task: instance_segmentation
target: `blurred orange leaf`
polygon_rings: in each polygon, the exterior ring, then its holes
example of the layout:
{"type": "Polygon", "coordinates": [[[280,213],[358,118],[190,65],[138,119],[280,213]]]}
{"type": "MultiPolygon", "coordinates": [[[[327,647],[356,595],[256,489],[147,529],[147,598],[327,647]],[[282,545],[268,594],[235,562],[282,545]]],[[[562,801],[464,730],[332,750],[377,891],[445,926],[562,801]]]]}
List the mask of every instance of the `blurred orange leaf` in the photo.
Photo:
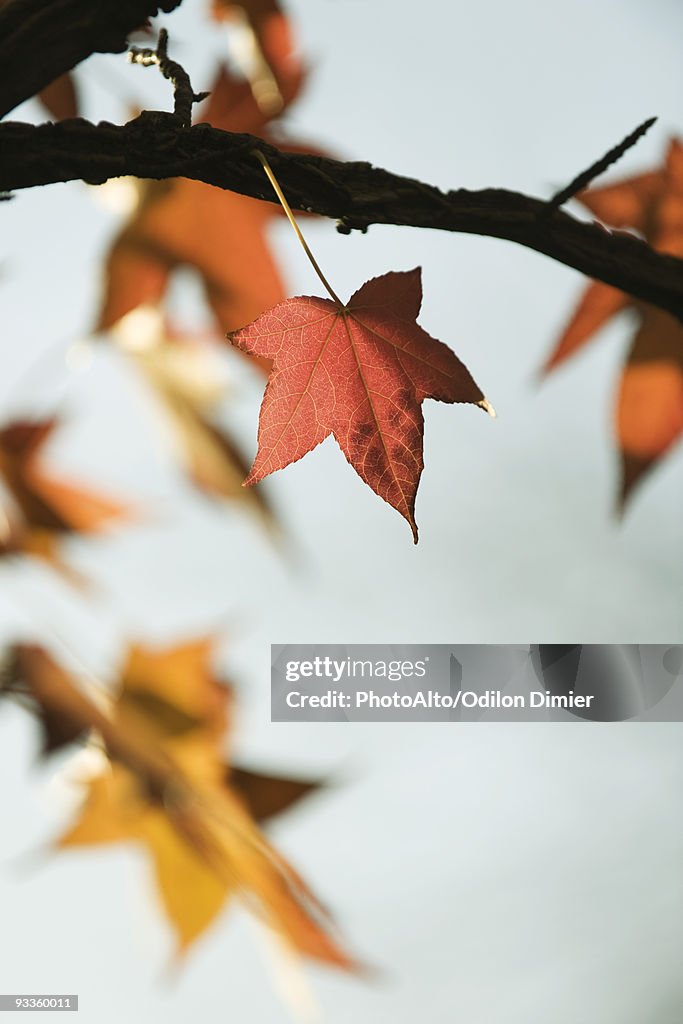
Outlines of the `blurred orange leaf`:
{"type": "Polygon", "coordinates": [[[97,330],[108,330],[122,317],[141,304],[158,304],[166,292],[172,271],[181,266],[190,266],[199,274],[209,304],[222,333],[243,325],[269,304],[283,298],[283,286],[264,231],[269,216],[266,204],[187,179],[175,179],[168,182],[153,182],[140,185],[140,201],[136,213],[116,239],[107,259],[105,292],[97,323],[97,330]]]}
{"type": "MultiPolygon", "coordinates": [[[[620,505],[624,504],[637,483],[674,446],[683,432],[683,325],[673,317],[600,282],[592,282],[584,292],[577,309],[544,366],[544,371],[549,372],[581,349],[620,311],[627,308],[636,311],[638,324],[627,355],[618,390],[615,420],[616,437],[621,456],[620,505]]],[[[674,139],[670,143],[664,167],[659,170],[629,178],[615,184],[586,191],[578,197],[584,206],[608,225],[618,229],[632,228],[641,233],[654,249],[683,258],[683,142],[674,139]]]]}
{"type": "Polygon", "coordinates": [[[230,0],[214,0],[212,11],[215,20],[240,24],[244,30],[242,49],[237,52],[241,55],[240,68],[248,81],[255,102],[261,111],[272,115],[280,112],[291,100],[291,91],[294,84],[297,91],[303,81],[304,69],[294,45],[293,35],[289,19],[275,0],[241,0],[237,3],[230,0]]]}
{"type": "Polygon", "coordinates": [[[122,505],[95,493],[62,481],[47,470],[42,457],[42,450],[57,426],[55,418],[39,421],[16,421],[0,429],[0,479],[8,494],[10,504],[0,510],[0,554],[23,552],[37,555],[56,565],[58,541],[65,535],[77,533],[98,533],[110,526],[113,521],[124,518],[128,510],[122,505]]]}

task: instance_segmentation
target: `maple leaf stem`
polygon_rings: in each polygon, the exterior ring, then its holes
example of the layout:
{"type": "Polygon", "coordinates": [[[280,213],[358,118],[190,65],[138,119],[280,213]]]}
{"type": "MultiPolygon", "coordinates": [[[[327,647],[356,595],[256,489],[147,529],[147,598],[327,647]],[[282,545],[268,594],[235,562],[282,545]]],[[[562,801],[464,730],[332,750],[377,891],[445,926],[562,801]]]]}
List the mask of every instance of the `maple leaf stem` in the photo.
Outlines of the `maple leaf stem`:
{"type": "Polygon", "coordinates": [[[327,292],[338,307],[343,310],[345,306],[330,284],[325,276],[307,243],[276,177],[266,157],[260,150],[256,149],[254,153],[260,162],[297,237],[313,268],[327,292]]]}

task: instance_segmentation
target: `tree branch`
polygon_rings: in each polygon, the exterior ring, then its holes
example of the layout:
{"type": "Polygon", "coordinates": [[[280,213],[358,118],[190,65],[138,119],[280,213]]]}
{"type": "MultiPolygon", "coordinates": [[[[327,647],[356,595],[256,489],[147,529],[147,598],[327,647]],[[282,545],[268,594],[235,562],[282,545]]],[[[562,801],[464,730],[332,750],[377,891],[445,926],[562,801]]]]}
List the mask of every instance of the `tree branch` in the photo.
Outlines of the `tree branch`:
{"type": "Polygon", "coordinates": [[[209,92],[194,93],[188,73],[180,64],[170,59],[168,55],[168,34],[164,28],[160,30],[157,48],[130,48],[128,55],[130,62],[148,66],[156,65],[166,79],[172,82],[174,89],[174,114],[178,119],[180,125],[189,126],[192,121],[192,109],[194,104],[200,102],[209,96],[209,92]]]}
{"type": "MultiPolygon", "coordinates": [[[[184,176],[250,196],[273,201],[254,149],[259,146],[275,171],[292,207],[337,219],[339,230],[363,229],[373,223],[428,227],[505,239],[521,244],[663,309],[683,320],[683,261],[660,254],[635,237],[579,221],[556,208],[558,197],[548,202],[504,190],[457,190],[445,193],[432,186],[361,163],[343,163],[317,157],[283,153],[251,137],[223,132],[206,125],[187,127],[175,115],[147,112],[127,125],[91,124],[80,119],[52,125],[0,124],[0,194],[32,186],[79,179],[96,184],[121,175],[155,179],[184,176]]],[[[182,2],[178,0],[12,0],[0,9],[0,117],[92,53],[125,51],[127,35],[161,10],[169,12],[182,2]]]]}
{"type": "Polygon", "coordinates": [[[169,12],[181,4],[181,0],[47,0],[10,0],[0,11],[0,117],[4,116],[20,103],[33,96],[61,74],[69,70],[94,52],[123,52],[127,47],[127,36],[160,11],[169,12]]]}
{"type": "Polygon", "coordinates": [[[683,261],[655,251],[636,237],[623,232],[610,232],[595,223],[582,222],[558,209],[547,216],[547,202],[501,189],[439,191],[436,187],[359,162],[346,163],[320,157],[282,152],[250,136],[225,132],[204,124],[183,128],[172,113],[146,112],[124,126],[75,120],[37,126],[11,122],[0,124],[0,192],[78,179],[97,184],[121,175],[158,179],[182,176],[271,202],[273,194],[254,151],[258,147],[268,158],[292,207],[337,219],[341,230],[364,229],[371,224],[394,224],[482,235],[516,242],[665,310],[683,320],[683,261]]]}

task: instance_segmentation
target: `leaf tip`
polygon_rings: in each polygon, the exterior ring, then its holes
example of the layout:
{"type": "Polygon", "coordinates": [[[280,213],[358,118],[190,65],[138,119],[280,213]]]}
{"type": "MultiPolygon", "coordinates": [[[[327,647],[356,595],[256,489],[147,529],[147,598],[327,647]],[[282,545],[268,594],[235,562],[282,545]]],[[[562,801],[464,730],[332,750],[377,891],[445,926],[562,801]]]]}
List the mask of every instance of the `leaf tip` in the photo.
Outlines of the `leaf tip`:
{"type": "Polygon", "coordinates": [[[259,472],[255,467],[252,467],[248,474],[241,484],[242,487],[247,488],[251,487],[259,482],[265,474],[263,472],[259,472]]]}
{"type": "Polygon", "coordinates": [[[497,417],[497,413],[495,409],[489,401],[485,397],[476,404],[485,411],[491,418],[496,419],[497,417]]]}

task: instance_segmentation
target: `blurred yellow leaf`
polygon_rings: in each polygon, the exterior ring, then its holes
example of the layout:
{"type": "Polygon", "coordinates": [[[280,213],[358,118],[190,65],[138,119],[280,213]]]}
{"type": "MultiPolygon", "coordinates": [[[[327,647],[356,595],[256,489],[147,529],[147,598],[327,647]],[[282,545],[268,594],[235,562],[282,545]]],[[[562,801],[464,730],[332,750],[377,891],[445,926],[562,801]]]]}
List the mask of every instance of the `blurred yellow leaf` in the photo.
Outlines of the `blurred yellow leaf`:
{"type": "Polygon", "coordinates": [[[113,336],[140,372],[162,417],[174,449],[190,480],[203,492],[213,497],[240,501],[258,512],[269,526],[274,526],[274,515],[262,491],[242,487],[248,472],[248,465],[239,449],[226,430],[218,425],[215,419],[216,409],[224,391],[217,374],[217,367],[209,348],[195,339],[179,335],[167,328],[158,309],[143,305],[125,316],[113,328],[113,336]]]}
{"type": "MultiPolygon", "coordinates": [[[[109,768],[86,783],[86,797],[79,816],[56,844],[63,848],[129,840],[143,845],[151,860],[161,903],[177,938],[179,952],[183,952],[212,923],[231,896],[239,899],[297,953],[346,969],[354,964],[335,939],[330,918],[299,876],[268,843],[248,811],[245,799],[226,782],[224,735],[230,723],[231,691],[217,680],[211,664],[212,644],[207,637],[176,647],[155,649],[133,646],[122,672],[119,693],[108,716],[93,710],[93,726],[99,730],[113,759],[109,768]]],[[[81,709],[84,704],[44,654],[24,663],[35,679],[34,691],[53,705],[61,687],[62,703],[81,709]]]]}

